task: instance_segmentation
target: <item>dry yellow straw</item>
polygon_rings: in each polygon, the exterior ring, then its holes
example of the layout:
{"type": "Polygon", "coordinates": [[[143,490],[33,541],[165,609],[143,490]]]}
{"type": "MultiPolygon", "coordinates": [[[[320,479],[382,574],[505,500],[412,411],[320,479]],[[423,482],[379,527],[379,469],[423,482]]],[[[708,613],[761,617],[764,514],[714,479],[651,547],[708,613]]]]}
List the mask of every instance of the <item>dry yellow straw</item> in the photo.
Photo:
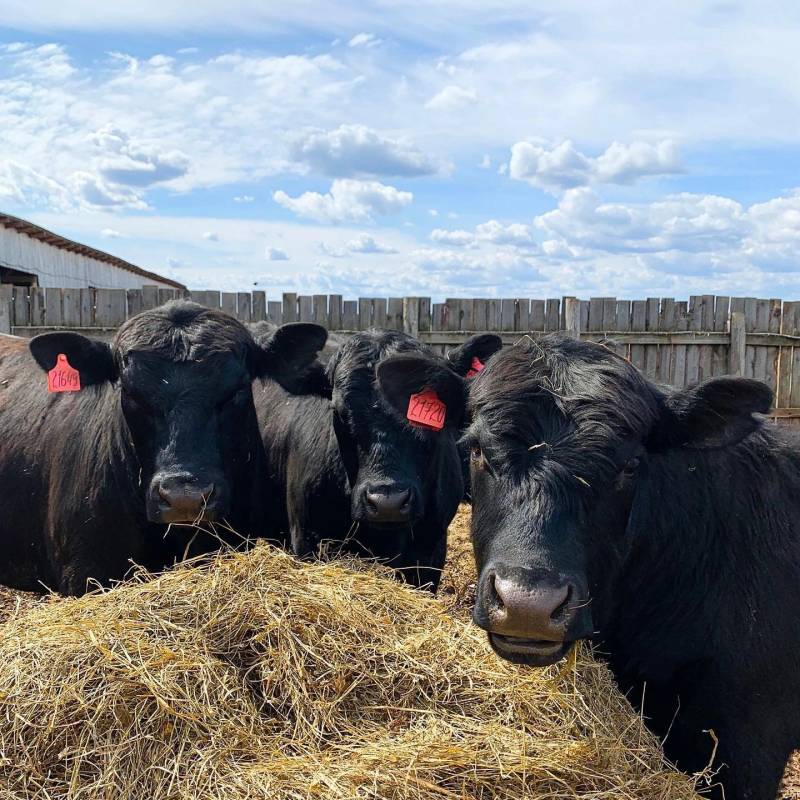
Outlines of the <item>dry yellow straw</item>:
{"type": "Polygon", "coordinates": [[[666,767],[656,744],[614,685],[606,669],[583,651],[562,666],[537,671],[507,664],[491,653],[481,631],[449,614],[442,603],[398,583],[375,568],[354,564],[306,564],[265,545],[248,554],[219,556],[207,564],[185,566],[151,581],[126,584],[108,593],[48,603],[0,625],[0,798],[244,800],[298,798],[483,798],[487,800],[585,798],[676,800],[695,797],[691,780],[666,767]]]}

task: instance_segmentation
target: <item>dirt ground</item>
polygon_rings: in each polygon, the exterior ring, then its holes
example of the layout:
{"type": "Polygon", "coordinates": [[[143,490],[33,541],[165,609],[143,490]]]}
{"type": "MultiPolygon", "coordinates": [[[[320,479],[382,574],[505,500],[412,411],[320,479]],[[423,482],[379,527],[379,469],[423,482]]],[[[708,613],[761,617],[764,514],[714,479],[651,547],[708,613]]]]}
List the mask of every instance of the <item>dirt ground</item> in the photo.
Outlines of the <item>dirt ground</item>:
{"type": "MultiPolygon", "coordinates": [[[[474,601],[476,581],[475,567],[469,533],[470,517],[470,508],[466,505],[462,505],[450,528],[448,546],[448,556],[438,596],[451,613],[462,618],[468,618],[474,601]]],[[[38,604],[46,601],[41,596],[26,592],[19,592],[0,586],[0,625],[10,617],[21,614],[38,604]]],[[[797,751],[787,767],[783,786],[778,800],[800,800],[800,751],[797,751]]],[[[3,630],[0,626],[0,637],[3,630]]]]}

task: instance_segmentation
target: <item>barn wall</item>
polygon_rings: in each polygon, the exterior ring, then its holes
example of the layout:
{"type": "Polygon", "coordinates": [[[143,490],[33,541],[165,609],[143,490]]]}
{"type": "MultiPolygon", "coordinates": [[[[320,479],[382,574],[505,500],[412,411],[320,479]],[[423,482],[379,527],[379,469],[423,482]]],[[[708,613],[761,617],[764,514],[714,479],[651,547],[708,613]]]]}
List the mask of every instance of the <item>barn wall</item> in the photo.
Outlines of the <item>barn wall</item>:
{"type": "Polygon", "coordinates": [[[155,285],[165,288],[174,288],[167,284],[143,277],[127,270],[87,256],[65,250],[32,238],[17,231],[0,225],[0,265],[36,274],[39,286],[43,288],[85,288],[90,286],[111,289],[135,289],[147,285],[155,285]]]}

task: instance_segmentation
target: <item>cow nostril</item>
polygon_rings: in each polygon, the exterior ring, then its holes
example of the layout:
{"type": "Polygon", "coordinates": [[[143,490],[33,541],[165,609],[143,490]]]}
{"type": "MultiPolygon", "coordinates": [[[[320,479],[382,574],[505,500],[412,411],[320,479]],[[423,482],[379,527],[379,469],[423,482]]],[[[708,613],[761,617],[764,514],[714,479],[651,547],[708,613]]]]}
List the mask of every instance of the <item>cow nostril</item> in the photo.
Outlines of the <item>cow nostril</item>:
{"type": "Polygon", "coordinates": [[[570,603],[574,595],[574,589],[572,584],[567,584],[564,588],[564,595],[563,599],[552,612],[550,616],[552,620],[557,621],[561,620],[568,614],[570,603]]]}
{"type": "Polygon", "coordinates": [[[491,573],[487,582],[488,588],[488,600],[491,607],[498,611],[505,609],[505,604],[503,600],[502,594],[497,585],[497,577],[496,573],[491,573]]]}

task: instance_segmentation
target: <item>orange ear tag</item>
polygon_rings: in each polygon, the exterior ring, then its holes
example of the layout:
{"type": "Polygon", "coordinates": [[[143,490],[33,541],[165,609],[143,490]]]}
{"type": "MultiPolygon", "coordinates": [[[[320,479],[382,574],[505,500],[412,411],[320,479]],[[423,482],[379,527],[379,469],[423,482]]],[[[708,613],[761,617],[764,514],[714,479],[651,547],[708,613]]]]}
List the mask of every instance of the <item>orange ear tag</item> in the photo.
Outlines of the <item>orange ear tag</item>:
{"type": "Polygon", "coordinates": [[[465,378],[474,378],[478,373],[484,369],[485,365],[480,360],[477,356],[473,356],[471,363],[471,369],[467,373],[465,378]]]}
{"type": "Polygon", "coordinates": [[[58,354],[56,366],[48,372],[48,392],[53,393],[81,391],[81,385],[79,372],[70,365],[65,354],[58,354]]]}
{"type": "Polygon", "coordinates": [[[446,406],[432,389],[426,389],[421,392],[410,396],[407,414],[407,419],[413,423],[435,430],[441,430],[444,426],[446,414],[446,406]]]}

